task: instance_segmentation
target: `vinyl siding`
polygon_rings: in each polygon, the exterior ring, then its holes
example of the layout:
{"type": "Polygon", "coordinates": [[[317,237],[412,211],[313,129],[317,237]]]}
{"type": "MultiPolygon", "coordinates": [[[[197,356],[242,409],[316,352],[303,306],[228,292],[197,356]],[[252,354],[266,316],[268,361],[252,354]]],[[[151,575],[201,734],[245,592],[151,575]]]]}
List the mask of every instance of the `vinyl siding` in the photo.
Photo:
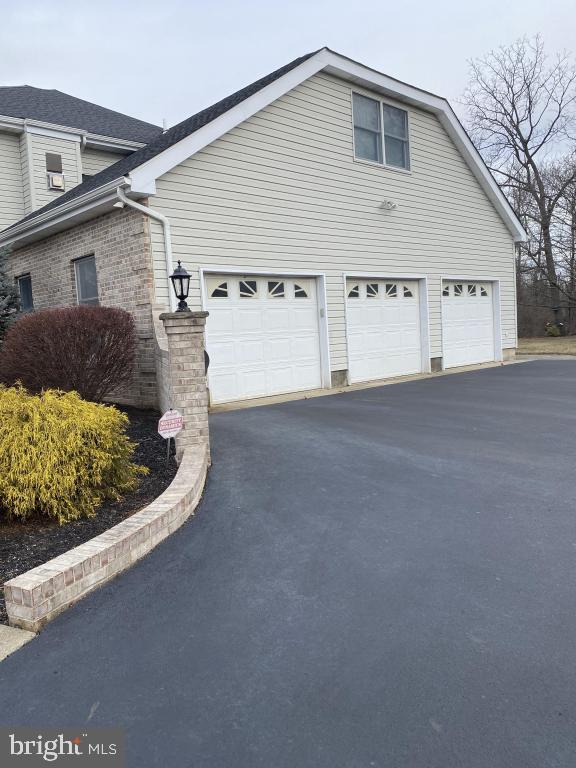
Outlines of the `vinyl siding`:
{"type": "Polygon", "coordinates": [[[81,157],[83,174],[94,175],[122,159],[123,155],[118,153],[111,152],[87,148],[82,151],[81,157]]]}
{"type": "MultiPolygon", "coordinates": [[[[501,279],[503,347],[516,347],[514,252],[513,238],[436,117],[423,111],[409,109],[411,172],[400,171],[354,160],[350,84],[320,72],[158,180],[151,206],[171,218],[174,256],[193,272],[191,306],[200,308],[199,267],[209,266],[262,269],[319,271],[326,274],[331,363],[332,370],[347,369],[343,273],[363,272],[428,275],[431,357],[441,355],[441,275],[452,275],[501,279]],[[379,207],[386,198],[397,202],[397,211],[384,211],[379,207]]],[[[167,288],[161,227],[152,223],[157,299],[167,301],[167,288]]]]}
{"type": "Polygon", "coordinates": [[[61,192],[48,189],[46,170],[46,153],[56,153],[62,155],[62,164],[66,187],[66,191],[72,188],[81,182],[81,169],[79,165],[79,143],[61,139],[32,134],[29,137],[32,143],[32,147],[35,208],[40,208],[60,196],[61,192]]]}
{"type": "Polygon", "coordinates": [[[22,184],[22,172],[20,150],[20,139],[17,134],[7,133],[0,133],[0,231],[12,224],[24,215],[24,200],[22,184]]]}
{"type": "Polygon", "coordinates": [[[31,136],[24,132],[19,139],[22,180],[23,199],[24,207],[24,215],[31,213],[34,208],[34,193],[33,186],[31,182],[31,171],[29,159],[31,156],[31,136]]]}

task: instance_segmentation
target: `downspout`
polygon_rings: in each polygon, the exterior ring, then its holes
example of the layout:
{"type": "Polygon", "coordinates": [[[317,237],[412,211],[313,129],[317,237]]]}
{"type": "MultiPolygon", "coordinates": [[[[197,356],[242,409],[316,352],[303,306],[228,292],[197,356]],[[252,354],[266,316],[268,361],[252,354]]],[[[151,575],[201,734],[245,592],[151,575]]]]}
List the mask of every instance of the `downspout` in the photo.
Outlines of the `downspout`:
{"type": "Polygon", "coordinates": [[[142,205],[128,198],[121,187],[117,187],[117,193],[118,197],[123,204],[136,210],[161,223],[163,229],[167,282],[168,294],[170,305],[170,309],[172,312],[176,311],[176,298],[173,292],[170,278],[173,268],[171,230],[169,219],[162,214],[148,207],[142,205]]]}

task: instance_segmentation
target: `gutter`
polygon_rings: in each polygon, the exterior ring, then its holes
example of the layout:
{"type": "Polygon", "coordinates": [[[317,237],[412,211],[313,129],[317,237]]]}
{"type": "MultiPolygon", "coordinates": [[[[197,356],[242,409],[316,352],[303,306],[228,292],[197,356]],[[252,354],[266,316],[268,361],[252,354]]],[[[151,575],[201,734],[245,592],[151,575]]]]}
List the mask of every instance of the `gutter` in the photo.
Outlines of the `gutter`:
{"type": "Polygon", "coordinates": [[[89,146],[98,147],[112,151],[131,153],[145,146],[146,142],[137,141],[98,134],[82,129],[43,121],[32,118],[18,118],[0,114],[0,130],[3,130],[20,134],[26,132],[44,134],[53,131],[60,134],[66,134],[67,140],[80,140],[89,146]]]}
{"type": "Polygon", "coordinates": [[[87,210],[110,199],[117,199],[116,191],[119,185],[128,185],[128,180],[122,176],[106,184],[45,212],[27,220],[21,222],[0,233],[0,248],[9,245],[23,238],[28,237],[50,225],[55,225],[76,215],[83,210],[87,210]]]}
{"type": "Polygon", "coordinates": [[[127,197],[121,186],[118,186],[116,193],[122,204],[132,208],[161,223],[163,229],[167,284],[171,312],[176,312],[176,303],[175,296],[173,292],[170,277],[173,270],[172,243],[170,221],[166,216],[148,207],[135,202],[127,197]]]}
{"type": "MultiPolygon", "coordinates": [[[[74,218],[83,212],[106,203],[110,203],[112,208],[115,200],[120,200],[121,207],[128,206],[161,223],[163,230],[168,294],[171,312],[176,310],[176,301],[172,288],[170,277],[173,270],[172,243],[170,221],[166,216],[148,207],[142,205],[128,198],[122,188],[131,185],[127,177],[120,177],[71,201],[12,227],[0,233],[0,248],[8,246],[24,238],[31,238],[34,234],[47,228],[54,227],[70,218],[74,218]]],[[[53,233],[48,231],[44,236],[48,236],[53,233]]]]}

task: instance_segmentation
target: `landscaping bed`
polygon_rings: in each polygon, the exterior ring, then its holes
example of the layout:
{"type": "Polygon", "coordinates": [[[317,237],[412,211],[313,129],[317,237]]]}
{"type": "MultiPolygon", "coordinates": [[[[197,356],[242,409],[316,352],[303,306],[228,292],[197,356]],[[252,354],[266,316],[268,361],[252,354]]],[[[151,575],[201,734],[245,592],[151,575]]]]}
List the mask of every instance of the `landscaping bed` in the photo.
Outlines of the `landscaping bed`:
{"type": "MultiPolygon", "coordinates": [[[[102,504],[94,517],[81,519],[60,526],[54,522],[46,522],[46,518],[31,519],[24,523],[0,520],[0,586],[13,577],[41,564],[102,533],[144,507],[160,495],[171,482],[178,470],[173,455],[167,468],[166,463],[166,442],[157,434],[158,413],[122,407],[130,420],[128,435],[137,445],[133,458],[134,462],[149,468],[149,474],[142,476],[137,490],[128,494],[119,501],[107,501],[102,504]]],[[[3,594],[0,588],[0,623],[7,623],[3,594]]]]}

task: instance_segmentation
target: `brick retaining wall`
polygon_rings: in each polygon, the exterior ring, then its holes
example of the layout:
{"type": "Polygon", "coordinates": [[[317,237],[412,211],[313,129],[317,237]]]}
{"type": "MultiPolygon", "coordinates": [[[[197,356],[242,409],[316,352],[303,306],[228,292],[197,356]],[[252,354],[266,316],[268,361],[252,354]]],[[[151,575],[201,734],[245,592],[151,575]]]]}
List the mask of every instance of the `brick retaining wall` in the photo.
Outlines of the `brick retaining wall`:
{"type": "Polygon", "coordinates": [[[203,490],[208,464],[208,446],[198,445],[185,450],[176,476],[171,485],[151,504],[97,537],[7,582],[4,586],[6,605],[10,625],[36,632],[46,623],[90,592],[113,578],[122,571],[128,568],[174,531],[194,512],[203,490]]]}

